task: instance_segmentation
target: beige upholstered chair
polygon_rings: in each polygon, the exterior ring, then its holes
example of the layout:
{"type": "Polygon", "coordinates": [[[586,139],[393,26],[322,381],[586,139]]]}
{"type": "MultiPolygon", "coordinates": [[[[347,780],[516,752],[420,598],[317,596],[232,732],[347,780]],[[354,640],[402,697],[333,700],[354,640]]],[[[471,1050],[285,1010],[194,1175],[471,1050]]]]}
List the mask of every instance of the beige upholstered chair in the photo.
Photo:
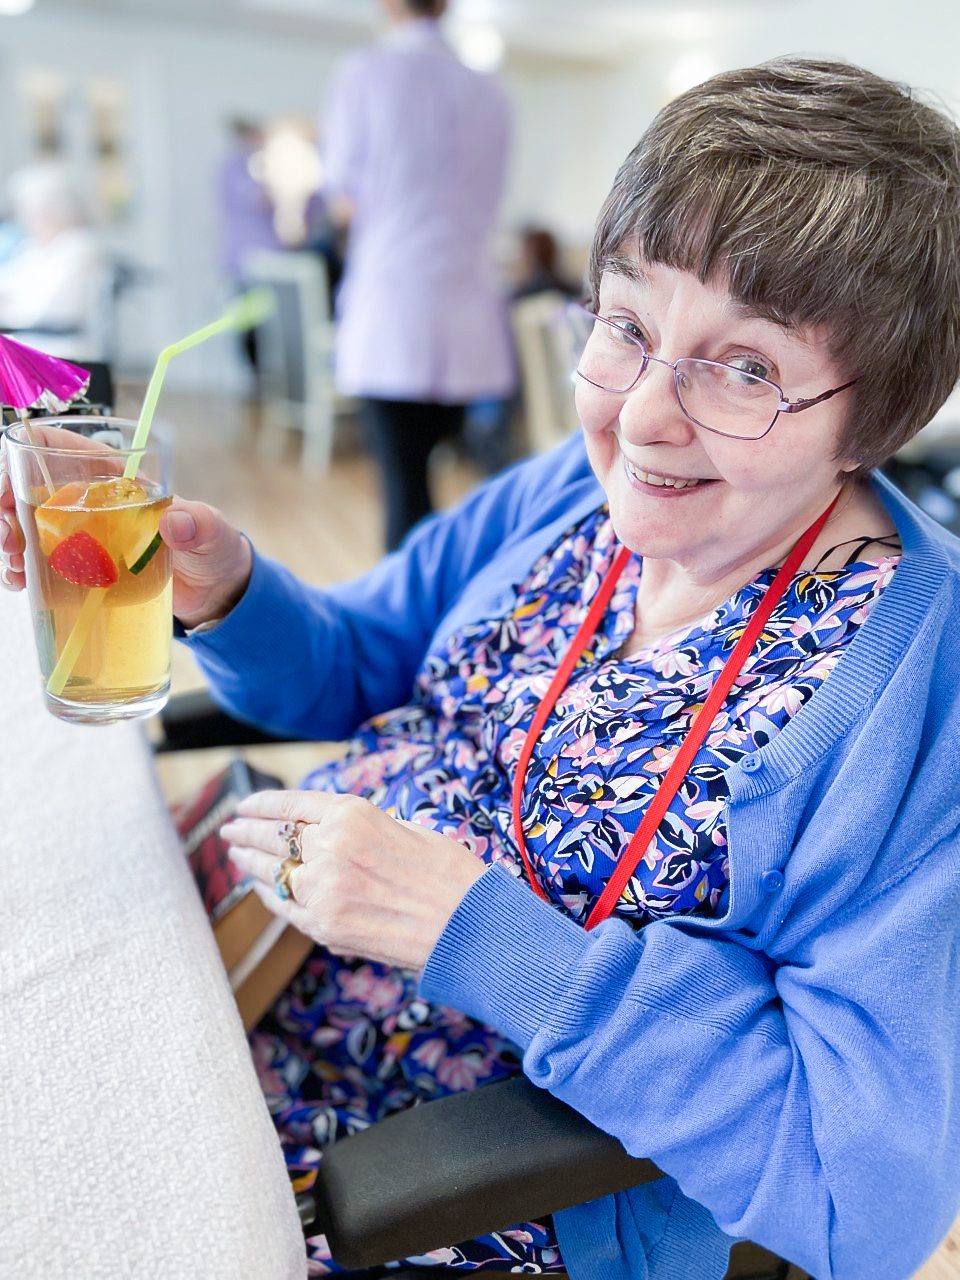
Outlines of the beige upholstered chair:
{"type": "Polygon", "coordinates": [[[276,452],[283,430],[291,427],[303,433],[301,460],[303,465],[324,469],[329,465],[333,444],[336,414],[348,408],[335,391],[333,372],[334,326],[328,276],[325,262],[318,254],[295,251],[264,251],[251,254],[246,263],[249,282],[269,288],[275,296],[276,310],[257,331],[264,402],[264,443],[276,452]]]}
{"type": "Polygon", "coordinates": [[[542,452],[556,444],[577,427],[573,380],[567,353],[562,310],[569,300],[560,292],[546,292],[519,300],[512,305],[511,314],[520,373],[524,427],[525,453],[542,452]]]}

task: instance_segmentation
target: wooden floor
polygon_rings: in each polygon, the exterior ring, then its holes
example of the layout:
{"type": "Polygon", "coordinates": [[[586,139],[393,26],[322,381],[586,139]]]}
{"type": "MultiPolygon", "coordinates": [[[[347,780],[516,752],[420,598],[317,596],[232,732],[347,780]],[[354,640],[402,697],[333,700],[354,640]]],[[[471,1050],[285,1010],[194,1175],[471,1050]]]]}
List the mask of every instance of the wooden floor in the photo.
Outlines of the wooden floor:
{"type": "MultiPolygon", "coordinates": [[[[332,465],[327,473],[306,472],[300,468],[296,438],[292,434],[277,457],[275,439],[264,440],[256,410],[240,402],[165,395],[161,413],[172,428],[175,491],[186,497],[207,501],[219,507],[252,539],[262,553],[280,559],[304,579],[320,584],[348,579],[368,567],[380,556],[382,515],[375,473],[357,446],[349,424],[345,424],[332,465]]],[[[170,799],[184,795],[218,768],[231,752],[203,752],[158,758],[162,786],[170,799]]],[[[256,763],[293,783],[319,760],[322,749],[312,746],[276,746],[250,750],[246,753],[256,763]]],[[[454,457],[439,458],[432,476],[439,505],[452,504],[476,482],[478,475],[454,457]]],[[[916,1275],[915,1280],[960,1280],[960,1218],[941,1247],[916,1275]]],[[[203,681],[184,646],[174,645],[173,692],[199,687],[203,681]]],[[[142,388],[121,388],[116,412],[135,417],[142,388]]]]}

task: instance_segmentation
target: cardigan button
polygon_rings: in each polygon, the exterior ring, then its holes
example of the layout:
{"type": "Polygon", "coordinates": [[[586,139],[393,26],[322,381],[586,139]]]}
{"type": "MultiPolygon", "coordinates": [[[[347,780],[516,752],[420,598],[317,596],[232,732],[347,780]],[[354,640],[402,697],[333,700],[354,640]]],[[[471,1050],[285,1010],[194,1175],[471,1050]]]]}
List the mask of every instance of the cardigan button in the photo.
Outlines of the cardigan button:
{"type": "Polygon", "coordinates": [[[740,765],[744,772],[749,773],[753,773],[759,771],[763,766],[763,762],[761,756],[756,753],[745,755],[741,760],[740,765]]]}
{"type": "Polygon", "coordinates": [[[783,888],[785,881],[783,873],[777,870],[771,870],[762,874],[759,881],[762,891],[769,894],[779,893],[783,888]]]}

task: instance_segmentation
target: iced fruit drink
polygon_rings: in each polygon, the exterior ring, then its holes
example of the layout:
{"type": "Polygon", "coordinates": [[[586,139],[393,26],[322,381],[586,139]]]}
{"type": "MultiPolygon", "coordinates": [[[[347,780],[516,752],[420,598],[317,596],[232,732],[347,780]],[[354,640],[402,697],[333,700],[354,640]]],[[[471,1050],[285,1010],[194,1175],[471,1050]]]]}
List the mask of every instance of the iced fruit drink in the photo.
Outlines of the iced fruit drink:
{"type": "Polygon", "coordinates": [[[51,491],[39,484],[16,503],[26,539],[27,576],[38,655],[45,685],[76,627],[85,638],[62,688],[47,699],[79,710],[76,719],[123,718],[123,708],[140,715],[162,706],[168,689],[172,618],[171,553],[159,536],[160,514],[171,498],[149,480],[107,476],[68,481],[51,491]]]}

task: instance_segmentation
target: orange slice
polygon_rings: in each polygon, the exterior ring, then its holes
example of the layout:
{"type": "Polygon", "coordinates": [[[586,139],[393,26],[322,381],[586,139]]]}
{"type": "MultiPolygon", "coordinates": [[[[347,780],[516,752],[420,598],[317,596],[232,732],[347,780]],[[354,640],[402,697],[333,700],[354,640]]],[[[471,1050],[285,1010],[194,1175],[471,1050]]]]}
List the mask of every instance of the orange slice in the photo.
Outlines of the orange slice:
{"type": "Polygon", "coordinates": [[[48,558],[63,540],[80,531],[87,533],[107,548],[115,559],[127,545],[142,543],[143,504],[147,501],[146,490],[133,479],[118,477],[90,482],[74,481],[61,486],[34,512],[40,550],[48,558]]]}
{"type": "Polygon", "coordinates": [[[146,490],[136,480],[119,477],[113,480],[92,482],[89,486],[83,505],[103,512],[104,532],[109,528],[109,537],[106,543],[111,555],[129,567],[136,563],[158,532],[160,511],[149,500],[146,490]]]}
{"type": "Polygon", "coordinates": [[[49,557],[61,541],[85,526],[91,517],[80,509],[87,489],[86,483],[82,481],[72,481],[58,488],[45,502],[35,509],[35,521],[40,548],[43,554],[49,557]]]}

